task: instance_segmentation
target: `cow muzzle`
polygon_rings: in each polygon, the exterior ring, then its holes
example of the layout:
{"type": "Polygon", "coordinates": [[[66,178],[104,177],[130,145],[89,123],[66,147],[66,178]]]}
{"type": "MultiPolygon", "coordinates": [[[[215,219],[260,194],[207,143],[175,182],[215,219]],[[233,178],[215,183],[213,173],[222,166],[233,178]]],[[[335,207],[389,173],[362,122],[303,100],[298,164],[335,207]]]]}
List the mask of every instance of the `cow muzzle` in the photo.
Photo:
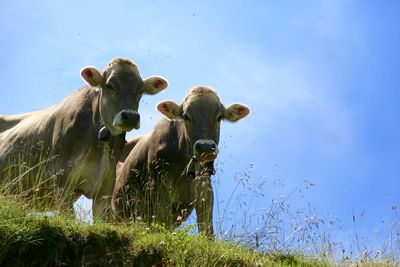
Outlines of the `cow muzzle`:
{"type": "Polygon", "coordinates": [[[113,124],[114,128],[121,132],[125,131],[129,131],[133,129],[139,129],[140,127],[140,116],[136,111],[130,110],[122,110],[114,117],[113,124]]]}
{"type": "Polygon", "coordinates": [[[197,140],[193,146],[193,155],[191,160],[185,169],[186,173],[186,177],[194,178],[201,175],[211,175],[215,174],[214,161],[219,153],[218,146],[213,140],[197,140]]]}
{"type": "Polygon", "coordinates": [[[193,155],[195,159],[203,163],[207,163],[215,160],[218,154],[218,145],[212,140],[206,140],[200,139],[195,142],[193,148],[193,155]]]}

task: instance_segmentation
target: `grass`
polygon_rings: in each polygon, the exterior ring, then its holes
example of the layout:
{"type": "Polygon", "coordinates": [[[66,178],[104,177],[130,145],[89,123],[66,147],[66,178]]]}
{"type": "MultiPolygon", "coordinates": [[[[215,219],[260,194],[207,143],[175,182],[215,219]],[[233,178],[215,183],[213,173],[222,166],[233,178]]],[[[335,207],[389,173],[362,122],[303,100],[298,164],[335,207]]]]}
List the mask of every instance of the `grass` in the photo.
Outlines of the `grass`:
{"type": "Polygon", "coordinates": [[[13,196],[18,199],[23,199],[32,209],[41,210],[55,210],[62,209],[68,204],[67,197],[64,193],[70,195],[67,190],[63,191],[58,189],[57,182],[63,171],[57,168],[59,161],[58,156],[50,155],[43,147],[43,142],[37,142],[39,143],[23,145],[20,153],[10,158],[6,168],[0,170],[0,196],[13,196]]]}
{"type": "Polygon", "coordinates": [[[216,241],[209,241],[204,237],[188,233],[192,226],[182,228],[172,233],[164,227],[159,225],[153,225],[148,228],[140,224],[124,225],[116,225],[104,223],[96,223],[92,225],[77,223],[74,219],[72,214],[62,214],[53,217],[39,216],[30,216],[28,206],[24,203],[20,203],[16,198],[0,197],[0,266],[126,266],[328,266],[328,264],[316,260],[294,255],[266,254],[242,248],[228,242],[216,241]]]}
{"type": "Polygon", "coordinates": [[[279,173],[274,179],[270,179],[270,184],[266,184],[266,178],[262,177],[258,180],[252,177],[251,166],[243,172],[235,175],[236,186],[227,202],[218,202],[219,180],[218,173],[214,185],[214,190],[216,194],[218,214],[217,219],[218,228],[217,233],[219,239],[234,240],[241,245],[268,253],[298,254],[336,265],[350,266],[400,266],[400,217],[395,204],[391,208],[391,218],[381,219],[378,226],[373,233],[363,233],[358,230],[358,225],[363,219],[363,211],[361,214],[353,213],[352,218],[353,227],[350,228],[337,217],[330,213],[320,213],[310,202],[306,203],[306,192],[316,185],[307,181],[291,190],[284,190],[284,180],[279,173]],[[256,210],[252,208],[253,204],[268,200],[263,194],[271,191],[279,193],[271,197],[271,202],[256,210]],[[292,206],[296,201],[302,205],[292,206]]]}
{"type": "MultiPolygon", "coordinates": [[[[27,160],[20,164],[16,163],[7,179],[3,179],[0,185],[0,266],[197,266],[332,266],[336,265],[353,266],[400,266],[400,221],[396,206],[392,206],[393,216],[389,225],[382,225],[385,234],[379,246],[367,246],[368,240],[363,244],[362,236],[357,232],[357,220],[360,216],[353,213],[354,239],[349,241],[353,243],[353,249],[345,249],[341,241],[335,241],[332,236],[341,230],[341,222],[332,216],[326,219],[320,218],[310,204],[303,210],[293,210],[287,200],[299,192],[302,194],[314,184],[306,182],[288,193],[272,199],[270,205],[257,214],[251,213],[252,201],[256,201],[263,196],[265,180],[256,182],[250,177],[251,171],[247,170],[236,177],[236,185],[224,208],[218,200],[218,177],[214,182],[217,216],[215,220],[217,227],[217,241],[210,241],[206,238],[195,234],[195,222],[187,224],[172,232],[165,226],[154,224],[149,227],[138,223],[132,224],[110,224],[97,222],[91,225],[76,222],[71,209],[64,206],[65,192],[57,192],[55,181],[58,174],[45,172],[48,161],[45,157],[37,165],[27,164],[27,160]],[[46,213],[37,213],[45,210],[58,210],[55,216],[46,216],[46,213]],[[244,200],[244,195],[251,196],[251,201],[244,200]],[[232,219],[229,210],[234,210],[232,219]],[[34,181],[32,185],[26,181],[34,181]],[[50,195],[52,202],[48,201],[50,195]]],[[[273,182],[280,185],[280,178],[273,182]]]]}

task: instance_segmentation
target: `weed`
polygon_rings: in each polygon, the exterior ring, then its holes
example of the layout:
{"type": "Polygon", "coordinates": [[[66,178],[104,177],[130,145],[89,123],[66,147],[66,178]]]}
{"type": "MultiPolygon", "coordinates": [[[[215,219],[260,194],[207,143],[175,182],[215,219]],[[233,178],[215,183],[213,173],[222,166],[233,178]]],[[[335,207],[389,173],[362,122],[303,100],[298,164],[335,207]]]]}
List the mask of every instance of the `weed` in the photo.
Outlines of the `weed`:
{"type": "Polygon", "coordinates": [[[306,181],[285,194],[283,177],[279,174],[273,179],[274,191],[282,193],[271,198],[269,205],[254,211],[250,208],[261,199],[265,199],[267,180],[264,176],[255,181],[251,173],[251,166],[243,172],[236,174],[234,190],[224,203],[218,199],[219,183],[218,176],[213,182],[216,199],[216,230],[217,241],[211,242],[203,236],[197,236],[192,219],[171,233],[170,227],[160,224],[146,225],[136,218],[136,222],[120,225],[111,225],[103,223],[96,223],[92,225],[77,224],[69,210],[63,205],[66,192],[58,191],[55,177],[57,173],[48,173],[46,166],[55,162],[57,157],[43,158],[32,167],[22,158],[5,171],[10,175],[1,181],[0,192],[0,265],[12,265],[21,266],[27,264],[26,260],[35,265],[125,265],[146,266],[154,264],[159,266],[267,266],[278,264],[293,266],[328,266],[332,264],[397,266],[400,260],[400,221],[397,205],[391,206],[392,216],[389,220],[380,220],[380,234],[373,239],[363,236],[358,229],[358,220],[364,216],[354,211],[352,215],[352,229],[348,231],[339,218],[329,213],[322,216],[310,202],[304,208],[293,208],[290,202],[291,198],[302,197],[315,186],[312,182],[306,181]],[[344,231],[349,237],[347,242],[336,240],[336,236],[344,231]],[[35,213],[36,210],[54,210],[55,206],[59,213],[35,213]]]}

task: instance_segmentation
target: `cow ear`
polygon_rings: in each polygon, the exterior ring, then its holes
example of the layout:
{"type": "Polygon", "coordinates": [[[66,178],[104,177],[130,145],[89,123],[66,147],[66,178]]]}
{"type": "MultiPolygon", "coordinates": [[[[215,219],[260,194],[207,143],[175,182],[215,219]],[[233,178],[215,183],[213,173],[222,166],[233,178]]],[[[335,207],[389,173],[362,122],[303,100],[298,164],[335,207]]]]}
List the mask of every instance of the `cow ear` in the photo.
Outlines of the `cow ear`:
{"type": "Polygon", "coordinates": [[[81,75],[82,77],[86,82],[89,86],[96,87],[100,85],[102,81],[102,75],[99,70],[94,67],[86,67],[81,70],[81,75]]]}
{"type": "Polygon", "coordinates": [[[144,92],[151,95],[156,94],[168,87],[168,83],[166,79],[160,76],[151,76],[144,80],[144,92]]]}
{"type": "Polygon", "coordinates": [[[166,118],[171,120],[176,118],[179,116],[180,112],[180,106],[173,101],[169,100],[164,100],[166,101],[159,102],[157,105],[157,110],[165,116],[166,118]]]}
{"type": "Polygon", "coordinates": [[[242,104],[237,103],[230,105],[228,108],[224,109],[224,115],[223,113],[224,118],[231,122],[235,122],[240,120],[244,118],[250,113],[250,109],[246,106],[242,104]]]}

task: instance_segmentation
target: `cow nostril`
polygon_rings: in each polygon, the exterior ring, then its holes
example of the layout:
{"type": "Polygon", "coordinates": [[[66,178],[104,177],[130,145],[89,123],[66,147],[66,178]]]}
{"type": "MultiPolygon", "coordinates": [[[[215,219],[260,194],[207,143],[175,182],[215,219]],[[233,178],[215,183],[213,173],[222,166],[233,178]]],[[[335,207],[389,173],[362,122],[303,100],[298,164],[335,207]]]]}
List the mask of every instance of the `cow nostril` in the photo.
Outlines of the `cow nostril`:
{"type": "Polygon", "coordinates": [[[124,120],[128,120],[129,116],[127,112],[123,111],[121,113],[121,119],[124,120]]]}

